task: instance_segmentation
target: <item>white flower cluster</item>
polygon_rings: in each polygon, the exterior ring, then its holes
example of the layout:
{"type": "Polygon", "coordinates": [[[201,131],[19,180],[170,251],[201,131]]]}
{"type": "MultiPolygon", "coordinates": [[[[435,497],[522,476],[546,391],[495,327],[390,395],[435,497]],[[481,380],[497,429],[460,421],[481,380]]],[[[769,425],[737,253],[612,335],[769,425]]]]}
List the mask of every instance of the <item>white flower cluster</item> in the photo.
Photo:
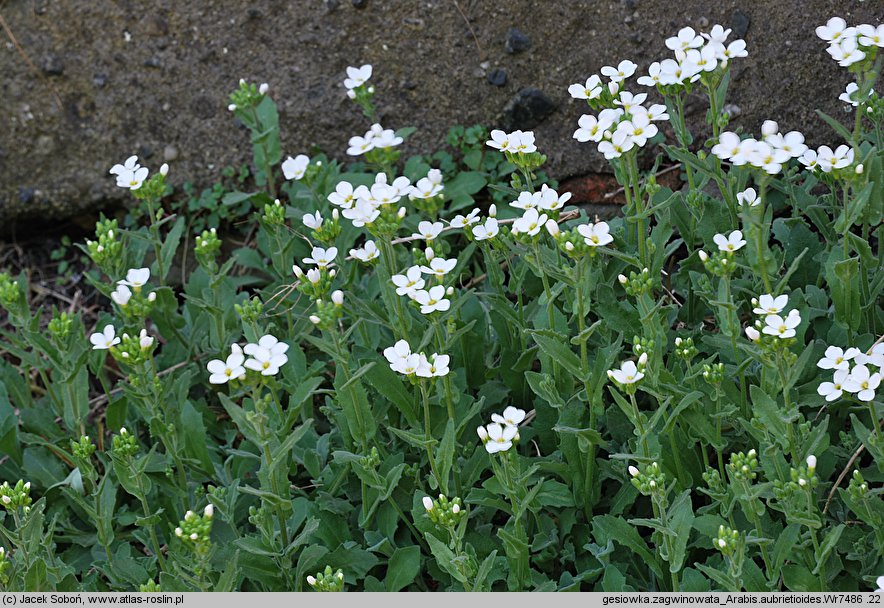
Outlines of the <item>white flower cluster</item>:
{"type": "Polygon", "coordinates": [[[409,198],[414,199],[431,199],[441,194],[444,189],[442,175],[440,169],[430,169],[426,177],[419,179],[416,184],[412,186],[409,194],[409,198]]]}
{"type": "Polygon", "coordinates": [[[385,129],[379,124],[375,122],[363,137],[357,136],[350,138],[347,154],[351,156],[359,156],[376,149],[387,149],[395,147],[403,143],[403,138],[397,135],[393,129],[385,129]]]}
{"type": "Polygon", "coordinates": [[[122,164],[116,164],[110,169],[109,173],[116,176],[116,186],[133,190],[138,189],[147,178],[149,171],[146,167],[142,167],[138,162],[138,156],[131,156],[122,164]]]}
{"type": "Polygon", "coordinates": [[[675,58],[652,63],[649,67],[648,74],[639,78],[637,83],[650,87],[657,86],[684,85],[699,80],[703,72],[711,72],[720,67],[725,68],[731,59],[744,57],[748,55],[745,41],[741,39],[727,42],[732,30],[715,24],[709,33],[697,33],[692,27],[684,27],[674,36],[665,40],[666,47],[673,51],[675,58]]]}
{"type": "Polygon", "coordinates": [[[782,295],[775,297],[771,294],[765,294],[752,299],[753,312],[761,318],[755,321],[755,326],[748,326],[745,331],[748,338],[753,341],[758,341],[761,333],[783,339],[795,337],[797,328],[801,321],[800,313],[797,309],[793,309],[785,316],[780,315],[788,304],[788,295],[782,295]]]}
{"type": "Polygon", "coordinates": [[[305,174],[310,162],[310,158],[304,154],[300,154],[294,158],[290,156],[284,161],[282,162],[281,167],[286,180],[301,180],[305,174]]]}
{"type": "Polygon", "coordinates": [[[868,24],[848,27],[844,19],[839,17],[832,17],[823,25],[816,28],[816,35],[829,44],[827,51],[833,59],[843,67],[848,67],[865,59],[869,50],[873,47],[884,48],[884,25],[875,26],[868,24]]]}
{"type": "MultiPolygon", "coordinates": [[[[353,223],[358,228],[372,223],[379,217],[381,206],[397,204],[403,197],[412,194],[412,186],[410,181],[407,177],[401,176],[394,179],[390,184],[385,173],[378,173],[372,186],[361,185],[354,188],[349,182],[342,181],[337,184],[335,191],[328,195],[328,199],[331,203],[342,208],[342,215],[353,223]]],[[[402,218],[405,214],[405,207],[401,207],[398,212],[402,218]]]]}
{"type": "Polygon", "coordinates": [[[207,369],[210,374],[209,383],[214,384],[224,384],[233,379],[242,379],[246,374],[246,369],[257,371],[263,376],[272,376],[278,373],[280,367],[289,361],[286,354],[289,345],[268,334],[261,337],[257,343],[248,343],[244,348],[235,343],[231,345],[231,353],[224,361],[217,359],[208,362],[207,369]]]}
{"type": "MultiPolygon", "coordinates": [[[[855,82],[851,82],[846,85],[845,91],[839,96],[839,100],[843,101],[854,107],[858,107],[860,103],[860,99],[858,99],[859,85],[855,82]]],[[[867,98],[871,96],[874,92],[874,89],[870,89],[867,98]]]]}
{"type": "Polygon", "coordinates": [[[516,201],[511,202],[510,206],[526,211],[532,209],[547,211],[561,211],[572,196],[570,192],[559,195],[556,191],[543,183],[541,190],[534,192],[524,191],[520,193],[516,201]]]}
{"type": "Polygon", "coordinates": [[[729,131],[721,133],[717,144],[712,147],[712,153],[722,160],[726,160],[739,167],[747,164],[763,169],[766,173],[774,175],[780,173],[787,162],[791,159],[799,159],[809,150],[804,141],[804,135],[797,131],[790,131],[784,135],[780,132],[778,124],[774,121],[768,120],[762,124],[762,137],[760,141],[750,137],[742,140],[736,133],[729,131]]]}
{"type": "Polygon", "coordinates": [[[852,165],[855,158],[855,152],[853,148],[843,143],[833,151],[830,147],[825,145],[821,146],[816,150],[808,149],[798,160],[810,170],[819,169],[825,173],[829,173],[834,169],[841,169],[852,165]]]}
{"type": "Polygon", "coordinates": [[[839,398],[846,392],[855,395],[858,400],[868,402],[873,400],[882,380],[882,371],[884,371],[884,343],[879,343],[874,345],[868,354],[863,352],[856,348],[843,349],[835,346],[829,346],[824,353],[824,357],[817,362],[817,367],[828,370],[833,370],[833,378],[831,382],[827,381],[820,384],[817,390],[818,394],[830,402],[839,398]],[[876,372],[869,368],[877,368],[876,372]]]}
{"type": "Polygon", "coordinates": [[[483,443],[486,450],[489,454],[508,451],[519,438],[518,427],[526,418],[526,411],[508,405],[501,414],[491,414],[492,422],[486,426],[477,427],[477,433],[483,443]]]}
{"type": "Polygon", "coordinates": [[[380,257],[380,251],[373,240],[366,240],[362,247],[350,249],[349,254],[354,258],[365,263],[370,262],[380,257]]]}
{"type": "Polygon", "coordinates": [[[508,133],[502,130],[497,129],[490,132],[491,139],[487,141],[487,145],[502,152],[515,154],[522,153],[531,153],[536,152],[535,138],[533,131],[524,131],[518,130],[508,133]]]}
{"type": "Polygon", "coordinates": [[[408,376],[415,375],[422,378],[445,377],[449,372],[450,356],[442,355],[435,353],[428,357],[422,352],[418,353],[412,353],[409,343],[404,340],[398,340],[394,346],[386,348],[383,353],[393,371],[408,376]]]}
{"type": "Polygon", "coordinates": [[[444,285],[437,285],[427,288],[426,281],[423,277],[424,274],[433,276],[440,281],[457,266],[457,258],[446,259],[435,257],[433,249],[429,247],[425,251],[425,256],[428,261],[428,265],[415,265],[410,267],[402,274],[392,275],[391,280],[396,288],[396,293],[401,296],[406,296],[418,303],[422,314],[429,314],[437,311],[442,312],[449,310],[451,303],[446,296],[454,295],[454,288],[450,287],[446,289],[444,285]]]}

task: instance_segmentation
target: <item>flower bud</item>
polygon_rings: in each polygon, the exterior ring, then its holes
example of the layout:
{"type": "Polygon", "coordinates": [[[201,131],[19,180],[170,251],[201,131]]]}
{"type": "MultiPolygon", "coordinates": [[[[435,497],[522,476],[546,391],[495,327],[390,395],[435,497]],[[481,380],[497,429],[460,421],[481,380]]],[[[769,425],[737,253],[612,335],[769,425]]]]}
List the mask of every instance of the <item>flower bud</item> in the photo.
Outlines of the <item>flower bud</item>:
{"type": "Polygon", "coordinates": [[[168,174],[169,168],[168,164],[164,163],[163,166],[162,164],[159,171],[160,175],[165,176],[168,174]]]}
{"type": "Polygon", "coordinates": [[[435,257],[435,253],[432,247],[427,247],[425,251],[425,256],[428,262],[433,260],[435,257]]]}
{"type": "Polygon", "coordinates": [[[752,341],[757,341],[760,337],[760,332],[752,327],[747,327],[745,330],[746,336],[752,341]]]}
{"type": "Polygon", "coordinates": [[[567,241],[564,246],[566,251],[571,252],[575,249],[573,242],[567,241]]]}
{"type": "Polygon", "coordinates": [[[428,511],[430,511],[434,508],[434,504],[432,499],[428,496],[424,496],[422,500],[424,508],[428,511]]]}
{"type": "Polygon", "coordinates": [[[300,279],[303,275],[304,274],[303,272],[298,265],[293,265],[292,270],[296,277],[300,279]]]}
{"type": "Polygon", "coordinates": [[[488,437],[487,429],[483,426],[479,426],[476,430],[479,437],[483,442],[487,441],[488,437]]]}
{"type": "Polygon", "coordinates": [[[315,577],[311,576],[307,576],[306,579],[307,583],[312,586],[314,586],[316,583],[317,582],[315,577]]]}
{"type": "Polygon", "coordinates": [[[766,136],[774,135],[779,132],[779,127],[777,122],[772,120],[767,120],[763,122],[761,129],[763,135],[766,136]]]}
{"type": "Polygon", "coordinates": [[[210,503],[205,507],[204,512],[204,517],[211,519],[213,517],[214,513],[214,506],[210,503]]]}
{"type": "Polygon", "coordinates": [[[648,356],[646,352],[642,353],[638,360],[638,364],[642,366],[643,366],[647,364],[648,356]]]}
{"type": "Polygon", "coordinates": [[[340,216],[339,212],[337,208],[335,208],[332,212],[332,217],[334,221],[337,221],[338,220],[340,216]]]}
{"type": "Polygon", "coordinates": [[[176,536],[180,537],[183,535],[183,531],[180,527],[176,527],[174,531],[176,536]]]}
{"type": "Polygon", "coordinates": [[[310,322],[314,324],[314,325],[318,325],[321,321],[321,320],[318,316],[314,315],[310,315],[309,318],[310,322]]]}
{"type": "Polygon", "coordinates": [[[331,295],[332,302],[337,306],[342,306],[344,299],[344,293],[340,290],[335,290],[331,295]]]}
{"type": "Polygon", "coordinates": [[[813,455],[809,455],[806,460],[807,467],[809,471],[811,471],[815,470],[817,463],[817,458],[813,455]]]}
{"type": "Polygon", "coordinates": [[[555,220],[549,219],[546,223],[545,227],[549,233],[553,238],[557,237],[560,231],[558,224],[555,220]]]}
{"type": "Polygon", "coordinates": [[[718,546],[723,549],[726,548],[727,544],[726,540],[722,538],[718,539],[718,546]]]}
{"type": "Polygon", "coordinates": [[[147,299],[149,302],[154,302],[156,299],[156,293],[154,292],[149,293],[147,299]]]}
{"type": "Polygon", "coordinates": [[[399,208],[397,215],[399,219],[404,219],[406,215],[406,209],[404,206],[399,208]]]}
{"type": "Polygon", "coordinates": [[[496,204],[492,204],[489,208],[488,215],[491,218],[496,218],[497,213],[497,209],[496,204]]]}
{"type": "Polygon", "coordinates": [[[121,427],[120,431],[120,435],[123,436],[127,435],[128,433],[127,429],[125,427],[121,427]]]}
{"type": "Polygon", "coordinates": [[[634,477],[639,476],[640,472],[637,467],[631,465],[628,467],[628,471],[631,476],[634,477]]]}
{"type": "Polygon", "coordinates": [[[628,281],[627,277],[623,274],[619,274],[618,276],[618,280],[622,285],[626,285],[628,281]]]}
{"type": "Polygon", "coordinates": [[[708,259],[708,255],[705,251],[701,250],[698,251],[698,256],[701,260],[702,262],[706,262],[708,259]]]}
{"type": "Polygon", "coordinates": [[[329,275],[332,279],[333,278],[336,276],[337,272],[337,270],[333,268],[329,271],[329,275]]]}
{"type": "Polygon", "coordinates": [[[863,173],[864,169],[864,165],[862,164],[858,164],[855,170],[855,171],[857,175],[861,175],[863,173]]]}
{"type": "Polygon", "coordinates": [[[265,95],[269,90],[269,85],[266,83],[262,83],[259,87],[259,93],[263,95],[265,95]]]}
{"type": "Polygon", "coordinates": [[[306,274],[308,280],[314,285],[319,283],[321,279],[321,272],[317,269],[310,269],[306,274]]]}
{"type": "Polygon", "coordinates": [[[453,286],[449,286],[446,291],[446,295],[450,296],[454,295],[454,290],[453,286]]]}
{"type": "Polygon", "coordinates": [[[237,108],[236,104],[232,104],[232,103],[228,105],[228,110],[231,112],[233,112],[237,110],[237,108]]]}
{"type": "Polygon", "coordinates": [[[458,514],[460,511],[460,505],[459,505],[455,503],[452,507],[451,510],[453,514],[458,514]]]}
{"type": "Polygon", "coordinates": [[[804,478],[799,478],[798,481],[798,485],[802,487],[806,486],[807,482],[804,478]]]}

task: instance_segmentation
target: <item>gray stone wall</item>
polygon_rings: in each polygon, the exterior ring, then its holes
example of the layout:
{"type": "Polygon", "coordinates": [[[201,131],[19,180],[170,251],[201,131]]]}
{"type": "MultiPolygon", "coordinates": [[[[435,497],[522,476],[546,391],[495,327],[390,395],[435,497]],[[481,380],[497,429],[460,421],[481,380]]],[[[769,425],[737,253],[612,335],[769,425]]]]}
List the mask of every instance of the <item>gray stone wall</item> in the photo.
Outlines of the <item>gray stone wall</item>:
{"type": "MultiPolygon", "coordinates": [[[[539,146],[550,155],[550,171],[560,178],[604,170],[593,146],[578,144],[570,137],[585,106],[567,96],[567,86],[624,57],[634,60],[643,71],[652,60],[669,55],[662,42],[685,24],[702,30],[720,22],[747,40],[750,57],[737,61],[730,102],[740,109],[737,123],[757,132],[763,119],[777,119],[784,129],[802,129],[813,143],[834,142],[834,134],[814,115],[816,107],[838,116],[844,111],[837,97],[851,77],[825,54],[826,45],[814,36],[814,28],[836,14],[853,23],[880,22],[884,16],[883,0],[725,0],[714,2],[691,0],[295,0],[150,0],[9,0],[0,6],[8,30],[0,56],[0,85],[5,113],[0,130],[0,223],[7,232],[13,221],[63,219],[78,212],[126,200],[106,172],[111,165],[134,153],[155,171],[162,162],[170,162],[172,182],[211,183],[223,166],[249,160],[248,139],[226,110],[227,96],[240,77],[269,84],[280,107],[285,152],[294,154],[318,148],[342,159],[348,137],[366,131],[365,118],[346,98],[341,84],[346,66],[373,63],[381,118],[385,127],[417,126],[419,130],[408,142],[409,151],[429,151],[441,145],[451,124],[478,124],[534,127],[539,146]],[[547,107],[542,116],[523,112],[526,97],[547,107]]],[[[706,107],[696,102],[692,119],[701,122],[706,107]]]]}

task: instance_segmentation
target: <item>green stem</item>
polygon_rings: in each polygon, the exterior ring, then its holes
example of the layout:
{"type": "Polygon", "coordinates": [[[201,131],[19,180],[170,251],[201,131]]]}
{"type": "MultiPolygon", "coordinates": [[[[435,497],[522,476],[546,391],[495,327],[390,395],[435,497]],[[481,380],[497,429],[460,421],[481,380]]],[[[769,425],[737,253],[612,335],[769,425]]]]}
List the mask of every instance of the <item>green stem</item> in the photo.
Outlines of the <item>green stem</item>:
{"type": "Polygon", "coordinates": [[[438,471],[430,442],[432,435],[430,416],[429,393],[423,381],[420,382],[420,390],[422,398],[424,412],[425,434],[427,442],[426,449],[431,471],[436,480],[438,485],[442,492],[447,494],[447,480],[444,481],[438,471]]]}

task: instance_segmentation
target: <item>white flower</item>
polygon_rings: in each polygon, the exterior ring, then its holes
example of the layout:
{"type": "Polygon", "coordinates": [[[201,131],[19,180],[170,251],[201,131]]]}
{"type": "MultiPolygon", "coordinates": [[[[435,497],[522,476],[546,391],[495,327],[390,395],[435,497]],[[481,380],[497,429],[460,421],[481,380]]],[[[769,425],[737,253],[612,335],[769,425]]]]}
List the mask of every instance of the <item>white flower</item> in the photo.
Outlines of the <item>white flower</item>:
{"type": "Polygon", "coordinates": [[[738,204],[751,207],[757,206],[761,203],[761,199],[757,195],[755,189],[750,187],[743,191],[736,194],[736,199],[738,204]]]}
{"type": "Polygon", "coordinates": [[[843,390],[850,393],[856,393],[856,397],[862,401],[872,401],[875,396],[875,390],[879,387],[882,378],[880,373],[871,373],[869,369],[866,365],[856,365],[850,372],[848,377],[843,381],[843,390]]]}
{"type": "Polygon", "coordinates": [[[784,318],[779,315],[769,315],[764,319],[765,325],[761,332],[767,335],[777,336],[780,338],[790,338],[796,335],[795,328],[800,324],[801,320],[797,310],[793,310],[784,318]]]}
{"type": "Polygon", "coordinates": [[[150,277],[150,268],[141,268],[139,269],[131,269],[127,271],[127,274],[125,279],[117,281],[117,285],[125,285],[134,289],[142,288],[148,281],[150,277]]]}
{"type": "Polygon", "coordinates": [[[111,299],[120,306],[126,306],[131,298],[132,293],[128,286],[120,283],[110,295],[111,299]]]}
{"type": "Polygon", "coordinates": [[[439,355],[435,353],[428,358],[421,353],[419,364],[415,373],[419,377],[423,377],[427,378],[434,377],[445,377],[449,372],[449,367],[450,357],[447,355],[439,355]]]}
{"type": "Polygon", "coordinates": [[[442,279],[450,272],[454,269],[457,264],[457,258],[447,259],[435,257],[429,261],[429,266],[420,266],[420,271],[426,274],[432,274],[438,279],[442,279]]]}
{"type": "Polygon", "coordinates": [[[600,96],[602,92],[602,85],[600,77],[594,74],[588,78],[585,84],[576,83],[569,86],[568,91],[572,98],[579,99],[594,99],[600,96]]]}
{"type": "Polygon", "coordinates": [[[718,143],[713,146],[711,150],[712,153],[723,160],[727,160],[737,155],[740,150],[741,141],[739,136],[735,132],[725,131],[719,135],[718,143]]]}
{"type": "MultiPolygon", "coordinates": [[[[308,281],[312,284],[316,285],[321,281],[322,275],[319,269],[310,269],[306,274],[308,281]]],[[[296,275],[297,275],[300,270],[296,265],[292,267],[296,275]],[[295,268],[298,268],[298,271],[295,271],[295,268]]]]}
{"type": "Polygon", "coordinates": [[[608,377],[620,384],[632,384],[641,380],[645,375],[639,370],[634,362],[630,360],[622,363],[620,369],[608,370],[608,377]]]}
{"type": "MultiPolygon", "coordinates": [[[[839,96],[839,100],[843,101],[854,107],[858,107],[861,101],[856,97],[859,90],[858,84],[856,82],[852,82],[846,85],[846,90],[839,96]]],[[[870,90],[869,95],[870,97],[874,90],[870,90]]]]}
{"type": "Polygon", "coordinates": [[[441,222],[437,222],[421,221],[418,226],[418,232],[413,234],[412,233],[412,238],[418,239],[422,238],[427,241],[431,241],[438,237],[444,228],[444,224],[441,222]]]}
{"type": "Polygon", "coordinates": [[[499,150],[502,152],[511,152],[515,150],[512,147],[511,136],[502,130],[496,129],[490,132],[491,139],[486,142],[488,146],[499,150]]]}
{"type": "Polygon", "coordinates": [[[792,158],[800,158],[809,147],[804,143],[805,140],[804,135],[797,131],[791,131],[784,135],[778,133],[770,135],[764,139],[771,146],[776,150],[786,152],[792,158]]]}
{"type": "Polygon", "coordinates": [[[301,154],[294,158],[290,156],[282,163],[281,167],[286,180],[301,180],[304,176],[310,162],[309,157],[303,154],[301,154]]]}
{"type": "Polygon", "coordinates": [[[538,195],[538,207],[543,210],[552,211],[561,209],[573,195],[569,192],[564,193],[560,196],[556,191],[545,184],[544,183],[538,195]]]}
{"type": "Polygon", "coordinates": [[[415,374],[420,362],[420,355],[411,353],[409,344],[404,340],[398,340],[395,345],[384,350],[384,356],[388,361],[392,370],[405,375],[410,375],[415,374]]]}
{"type": "Polygon", "coordinates": [[[302,223],[308,228],[315,230],[319,230],[323,222],[323,219],[319,211],[316,211],[315,214],[305,214],[302,219],[302,223]]]}
{"type": "Polygon", "coordinates": [[[346,67],[347,77],[344,81],[344,85],[346,89],[351,90],[359,87],[363,85],[371,78],[373,69],[371,64],[366,64],[360,67],[346,67]]]}
{"type": "Polygon", "coordinates": [[[867,365],[873,365],[884,370],[884,343],[878,343],[873,346],[869,354],[863,353],[862,352],[856,355],[855,359],[856,363],[867,365]]]}
{"type": "Polygon", "coordinates": [[[396,135],[395,131],[391,129],[384,129],[373,139],[374,147],[383,149],[390,148],[400,145],[405,140],[400,136],[396,135]]]}
{"type": "Polygon", "coordinates": [[[826,350],[823,358],[818,361],[817,367],[824,369],[846,370],[850,368],[849,361],[862,353],[858,348],[848,348],[846,351],[839,347],[835,346],[829,346],[826,350]]]}
{"type": "Polygon", "coordinates": [[[824,397],[828,403],[841,397],[843,393],[843,384],[849,374],[849,369],[839,369],[834,372],[833,382],[823,382],[818,386],[817,391],[819,395],[824,397]]]}
{"type": "Polygon", "coordinates": [[[355,204],[354,191],[353,185],[345,181],[337,183],[335,191],[327,196],[329,202],[344,209],[351,208],[355,204]]]}
{"type": "Polygon", "coordinates": [[[714,235],[713,240],[721,252],[733,252],[737,251],[747,244],[743,237],[742,231],[737,230],[732,232],[726,237],[722,234],[718,234],[714,235]]]}
{"type": "Polygon", "coordinates": [[[593,224],[582,224],[577,227],[578,233],[584,237],[585,244],[591,247],[603,246],[613,242],[613,237],[609,234],[610,229],[608,224],[604,221],[593,224]]]}
{"type": "Polygon", "coordinates": [[[134,190],[139,189],[146,178],[147,178],[149,171],[146,167],[142,167],[137,163],[138,156],[131,156],[122,164],[117,164],[112,167],[109,172],[116,176],[117,186],[134,190]]]}
{"type": "Polygon", "coordinates": [[[830,44],[827,51],[834,60],[838,61],[839,65],[843,67],[847,67],[865,59],[866,53],[860,50],[856,37],[841,37],[837,43],[830,44]]]}
{"type": "Polygon", "coordinates": [[[311,254],[311,256],[303,259],[303,263],[316,265],[318,268],[323,269],[333,265],[338,252],[337,247],[331,247],[326,250],[326,249],[318,247],[313,247],[311,254]]]}
{"type": "Polygon", "coordinates": [[[666,47],[674,51],[685,51],[688,49],[701,47],[703,44],[703,38],[695,32],[694,28],[688,27],[681,28],[677,35],[666,39],[665,43],[666,47]]]}
{"type": "Polygon", "coordinates": [[[518,433],[518,428],[514,426],[506,426],[496,423],[488,424],[486,430],[488,439],[485,445],[486,451],[490,454],[507,451],[513,446],[512,442],[518,433]]]}
{"type": "Polygon", "coordinates": [[[265,349],[275,356],[284,355],[289,348],[288,344],[280,341],[273,335],[268,334],[261,337],[257,343],[248,343],[242,351],[247,355],[253,355],[261,349],[265,349]]]}
{"type": "Polygon", "coordinates": [[[752,304],[755,305],[753,312],[759,315],[770,315],[779,314],[788,304],[788,295],[782,295],[775,297],[770,294],[764,294],[758,297],[757,303],[754,299],[752,304]]]}
{"type": "Polygon", "coordinates": [[[90,341],[93,346],[93,350],[105,350],[120,343],[121,339],[115,335],[115,328],[110,323],[104,327],[103,332],[91,334],[90,341]]]}
{"type": "Polygon", "coordinates": [[[881,576],[877,577],[876,582],[877,587],[875,590],[876,593],[884,593],[884,576],[881,576]]]}
{"type": "MultiPolygon", "coordinates": [[[[277,374],[280,367],[288,361],[287,356],[283,354],[276,354],[270,349],[259,346],[256,348],[251,349],[251,358],[246,360],[244,364],[246,368],[259,372],[264,376],[269,376],[277,374]]],[[[247,347],[254,345],[247,345],[247,347]]]]}
{"type": "Polygon", "coordinates": [[[618,124],[617,129],[618,132],[623,131],[636,146],[643,147],[647,142],[647,140],[655,136],[658,132],[657,126],[652,124],[650,116],[645,113],[634,113],[631,120],[624,121],[618,124]]]}
{"type": "Polygon", "coordinates": [[[246,370],[243,364],[245,358],[242,350],[236,343],[231,346],[232,353],[227,357],[226,361],[222,361],[217,359],[209,361],[207,365],[207,369],[211,374],[209,380],[210,384],[223,384],[232,379],[240,378],[246,374],[246,370]]]}
{"type": "Polygon", "coordinates": [[[465,228],[479,221],[480,208],[475,208],[466,216],[460,214],[456,215],[449,223],[450,226],[454,228],[465,228]]]}
{"type": "Polygon", "coordinates": [[[374,222],[381,213],[373,204],[362,199],[358,199],[352,208],[346,208],[341,212],[345,218],[350,219],[355,227],[361,227],[374,222]]]}
{"type": "Polygon", "coordinates": [[[356,136],[350,138],[348,145],[349,146],[346,153],[351,156],[359,156],[374,149],[375,147],[374,139],[356,136]]]}
{"type": "Polygon", "coordinates": [[[579,128],[573,133],[573,138],[580,142],[592,141],[597,143],[602,141],[605,132],[611,125],[599,121],[595,116],[588,114],[583,114],[578,121],[579,128]]]}
{"type": "Polygon", "coordinates": [[[518,427],[518,426],[526,417],[526,412],[513,406],[509,406],[503,410],[502,415],[498,414],[492,414],[491,418],[493,422],[499,423],[501,425],[518,427]]]}
{"type": "Polygon", "coordinates": [[[380,256],[380,252],[373,240],[367,240],[361,248],[350,249],[349,254],[353,257],[363,262],[368,262],[377,258],[380,256]]]}
{"type": "Polygon", "coordinates": [[[524,210],[537,208],[540,200],[540,192],[534,192],[522,191],[516,201],[511,202],[510,206],[524,210]]]}
{"type": "Polygon", "coordinates": [[[622,60],[616,67],[604,66],[601,70],[601,74],[609,78],[613,82],[620,82],[628,78],[634,74],[638,65],[628,60],[622,60]]]}
{"type": "Polygon", "coordinates": [[[539,215],[537,209],[528,209],[521,218],[516,219],[512,226],[512,233],[523,233],[532,236],[537,235],[549,217],[545,214],[539,215]]]}
{"type": "Polygon", "coordinates": [[[490,217],[485,220],[484,224],[472,227],[472,235],[477,241],[490,240],[497,236],[499,232],[498,220],[494,217],[490,217]]]}
{"type": "Polygon", "coordinates": [[[817,27],[815,31],[818,37],[831,43],[836,43],[845,36],[849,37],[855,35],[855,28],[848,28],[845,20],[839,17],[832,17],[827,21],[826,25],[817,27]]]}
{"type": "Polygon", "coordinates": [[[622,130],[616,130],[610,141],[602,141],[598,147],[598,151],[604,155],[607,160],[618,158],[624,153],[632,149],[635,145],[635,143],[628,133],[622,130]]]}
{"type": "Polygon", "coordinates": [[[748,53],[746,49],[746,41],[739,39],[730,43],[719,53],[719,58],[723,60],[723,66],[729,59],[747,57],[748,53]]]}
{"type": "Polygon", "coordinates": [[[869,24],[863,24],[856,27],[856,30],[859,44],[869,47],[875,46],[880,47],[884,47],[884,24],[879,24],[877,27],[869,24]]]}
{"type": "Polygon", "coordinates": [[[426,281],[422,278],[421,267],[416,265],[409,268],[405,274],[399,274],[391,276],[391,281],[396,287],[396,293],[401,296],[406,295],[413,298],[416,291],[423,289],[426,281]]]}
{"type": "Polygon", "coordinates": [[[430,314],[436,311],[444,312],[450,309],[451,302],[445,298],[446,294],[446,288],[441,285],[430,287],[430,290],[417,290],[412,298],[421,306],[420,310],[422,314],[430,314]]]}
{"type": "Polygon", "coordinates": [[[444,189],[442,183],[432,181],[429,176],[420,179],[410,190],[409,196],[414,199],[427,199],[432,198],[440,194],[444,189]]]}

